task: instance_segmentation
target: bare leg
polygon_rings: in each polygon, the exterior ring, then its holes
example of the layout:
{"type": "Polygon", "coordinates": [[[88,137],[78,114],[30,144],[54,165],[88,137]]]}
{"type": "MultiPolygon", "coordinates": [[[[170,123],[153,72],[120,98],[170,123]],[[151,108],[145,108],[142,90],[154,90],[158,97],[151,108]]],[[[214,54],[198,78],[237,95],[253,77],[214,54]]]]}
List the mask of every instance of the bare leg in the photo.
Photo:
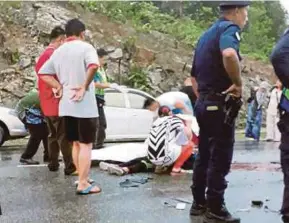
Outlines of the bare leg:
{"type": "MultiPolygon", "coordinates": [[[[91,162],[91,155],[92,143],[88,144],[79,143],[80,149],[78,160],[78,164],[79,180],[79,186],[84,185],[82,186],[87,187],[88,185],[87,181],[89,173],[91,162]]],[[[83,188],[78,188],[81,189],[85,189],[83,188]]]]}
{"type": "MultiPolygon", "coordinates": [[[[87,187],[91,185],[88,183],[88,179],[91,163],[91,157],[92,143],[88,144],[79,143],[80,150],[78,160],[78,168],[79,178],[79,182],[77,190],[83,190],[87,188],[87,187]]],[[[96,187],[94,187],[91,191],[91,192],[95,191],[96,192],[100,190],[100,188],[96,187]]]]}
{"type": "Polygon", "coordinates": [[[80,145],[78,141],[77,142],[73,142],[73,146],[72,151],[73,161],[76,168],[76,171],[80,172],[79,171],[79,161],[80,145]]]}

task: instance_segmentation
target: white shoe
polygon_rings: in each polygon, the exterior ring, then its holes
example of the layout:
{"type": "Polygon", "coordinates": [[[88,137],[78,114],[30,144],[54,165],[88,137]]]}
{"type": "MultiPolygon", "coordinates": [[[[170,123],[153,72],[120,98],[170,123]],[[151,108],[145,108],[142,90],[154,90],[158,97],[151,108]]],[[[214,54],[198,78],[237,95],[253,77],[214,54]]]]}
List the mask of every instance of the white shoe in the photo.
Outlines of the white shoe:
{"type": "Polygon", "coordinates": [[[107,171],[110,166],[114,166],[116,165],[104,162],[100,162],[99,164],[99,168],[104,171],[107,171]]]}
{"type": "Polygon", "coordinates": [[[125,172],[121,167],[117,166],[109,166],[108,168],[108,172],[113,175],[121,176],[125,175],[125,172]]]}

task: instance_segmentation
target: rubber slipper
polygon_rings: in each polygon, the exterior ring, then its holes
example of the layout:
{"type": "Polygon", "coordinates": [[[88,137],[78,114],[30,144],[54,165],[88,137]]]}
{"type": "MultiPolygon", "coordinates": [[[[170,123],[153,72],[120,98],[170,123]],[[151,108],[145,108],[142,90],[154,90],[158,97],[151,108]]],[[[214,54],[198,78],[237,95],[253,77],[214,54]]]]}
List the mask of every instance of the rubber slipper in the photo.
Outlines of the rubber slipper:
{"type": "Polygon", "coordinates": [[[99,191],[92,191],[91,192],[92,188],[96,187],[94,185],[90,185],[89,187],[83,190],[79,191],[77,189],[76,194],[79,195],[85,195],[92,194],[96,194],[101,192],[101,188],[99,188],[99,191]]]}
{"type": "Polygon", "coordinates": [[[127,179],[124,181],[119,183],[120,186],[124,188],[135,187],[139,187],[139,185],[135,183],[134,184],[131,180],[127,179]]]}
{"type": "Polygon", "coordinates": [[[150,178],[143,177],[145,178],[135,178],[131,179],[130,178],[131,182],[143,184],[148,183],[149,179],[150,178]]]}

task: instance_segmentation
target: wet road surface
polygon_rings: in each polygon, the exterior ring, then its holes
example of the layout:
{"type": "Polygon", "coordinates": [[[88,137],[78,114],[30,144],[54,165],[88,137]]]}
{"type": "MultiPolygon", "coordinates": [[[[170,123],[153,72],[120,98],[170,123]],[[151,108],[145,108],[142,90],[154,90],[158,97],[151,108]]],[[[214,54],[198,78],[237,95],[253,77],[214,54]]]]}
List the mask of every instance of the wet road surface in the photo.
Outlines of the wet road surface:
{"type": "MultiPolygon", "coordinates": [[[[146,177],[148,174],[142,174],[121,177],[111,176],[94,166],[91,171],[91,177],[102,187],[103,191],[100,195],[76,196],[73,183],[76,177],[65,177],[61,168],[59,172],[49,172],[46,166],[32,167],[17,167],[20,155],[25,146],[25,139],[8,143],[0,149],[0,203],[2,207],[3,214],[0,218],[0,223],[35,223],[57,222],[110,223],[157,223],[161,222],[170,223],[202,223],[202,218],[192,218],[188,215],[190,206],[188,203],[185,210],[179,210],[167,206],[163,203],[177,204],[173,197],[191,201],[192,197],[190,192],[191,174],[180,176],[150,175],[154,180],[135,188],[120,188],[119,183],[124,180],[133,177],[146,177]]],[[[227,206],[232,212],[241,217],[243,223],[281,223],[280,217],[278,213],[281,204],[282,188],[282,175],[279,168],[279,156],[278,143],[252,142],[237,142],[234,157],[234,164],[231,172],[228,177],[229,185],[226,195],[227,206]],[[259,209],[250,207],[251,200],[264,200],[264,206],[259,209]],[[264,208],[266,205],[270,210],[264,208]]],[[[42,160],[42,149],[37,154],[36,160],[42,160]]]]}

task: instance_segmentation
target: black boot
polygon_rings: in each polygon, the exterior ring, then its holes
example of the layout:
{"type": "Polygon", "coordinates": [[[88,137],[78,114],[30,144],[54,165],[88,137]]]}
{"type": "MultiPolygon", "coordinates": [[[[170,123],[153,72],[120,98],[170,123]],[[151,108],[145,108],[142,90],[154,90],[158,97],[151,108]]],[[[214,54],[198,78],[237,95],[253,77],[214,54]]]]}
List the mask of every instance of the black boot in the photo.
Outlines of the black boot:
{"type": "Polygon", "coordinates": [[[194,201],[191,207],[190,211],[190,215],[193,216],[198,216],[203,215],[206,211],[206,205],[204,204],[198,204],[198,203],[194,201]]]}
{"type": "Polygon", "coordinates": [[[240,223],[240,218],[233,217],[227,209],[224,203],[220,208],[215,208],[217,207],[212,208],[208,208],[208,209],[204,217],[204,223],[240,223]]]}

